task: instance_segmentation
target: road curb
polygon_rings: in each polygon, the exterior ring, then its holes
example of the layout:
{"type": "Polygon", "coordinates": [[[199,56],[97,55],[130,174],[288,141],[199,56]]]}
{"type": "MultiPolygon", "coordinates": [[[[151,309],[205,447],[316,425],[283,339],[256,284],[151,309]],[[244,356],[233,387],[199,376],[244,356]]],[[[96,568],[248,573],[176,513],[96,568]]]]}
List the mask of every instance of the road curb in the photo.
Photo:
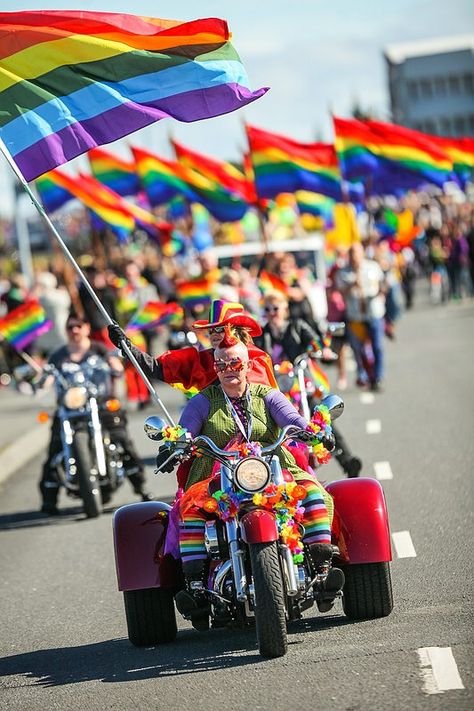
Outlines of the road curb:
{"type": "Polygon", "coordinates": [[[50,429],[41,425],[33,428],[19,437],[13,442],[3,449],[0,455],[0,484],[3,484],[12,474],[34,458],[41,450],[45,450],[48,440],[50,429]]]}

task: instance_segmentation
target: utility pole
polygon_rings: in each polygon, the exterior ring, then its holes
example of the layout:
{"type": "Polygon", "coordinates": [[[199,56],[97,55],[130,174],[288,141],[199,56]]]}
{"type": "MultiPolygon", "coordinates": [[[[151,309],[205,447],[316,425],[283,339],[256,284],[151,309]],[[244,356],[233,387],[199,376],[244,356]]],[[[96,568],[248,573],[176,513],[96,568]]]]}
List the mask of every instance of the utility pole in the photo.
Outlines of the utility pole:
{"type": "Polygon", "coordinates": [[[27,218],[25,209],[30,202],[27,195],[23,191],[22,186],[19,184],[15,186],[15,227],[18,243],[18,247],[21,271],[25,278],[27,284],[27,288],[31,288],[33,284],[34,274],[27,218]]]}

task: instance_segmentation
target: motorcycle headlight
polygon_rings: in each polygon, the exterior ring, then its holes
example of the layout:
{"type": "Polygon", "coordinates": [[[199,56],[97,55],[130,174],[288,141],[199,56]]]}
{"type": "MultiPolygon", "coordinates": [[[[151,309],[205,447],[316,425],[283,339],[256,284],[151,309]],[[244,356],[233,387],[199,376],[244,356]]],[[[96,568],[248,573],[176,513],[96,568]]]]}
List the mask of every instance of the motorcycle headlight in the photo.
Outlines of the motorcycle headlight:
{"type": "Polygon", "coordinates": [[[65,406],[70,409],[77,409],[81,407],[86,403],[87,397],[87,392],[86,388],[82,387],[75,387],[68,389],[64,396],[64,400],[63,401],[65,406]]]}
{"type": "Polygon", "coordinates": [[[241,490],[250,493],[258,492],[266,488],[270,481],[270,469],[267,463],[262,459],[255,457],[246,457],[238,463],[234,471],[234,475],[236,483],[241,490]]]}

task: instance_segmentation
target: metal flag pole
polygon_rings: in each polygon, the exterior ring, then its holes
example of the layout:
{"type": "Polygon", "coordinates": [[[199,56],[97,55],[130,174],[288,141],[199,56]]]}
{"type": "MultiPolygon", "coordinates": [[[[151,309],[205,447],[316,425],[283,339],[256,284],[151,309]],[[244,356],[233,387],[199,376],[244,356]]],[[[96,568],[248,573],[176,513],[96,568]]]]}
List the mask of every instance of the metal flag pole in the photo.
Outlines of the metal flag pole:
{"type": "MultiPolygon", "coordinates": [[[[0,150],[4,156],[41,216],[45,221],[51,231],[59,244],[63,252],[68,259],[89,293],[98,309],[105,319],[108,325],[114,324],[114,323],[85,276],[43,207],[36,197],[11,156],[2,139],[0,137],[0,150]]],[[[175,426],[175,422],[162,401],[156,392],[152,384],[139,364],[125,340],[120,341],[120,348],[127,356],[143,380],[156,404],[161,408],[167,420],[171,426],[175,426]]]]}

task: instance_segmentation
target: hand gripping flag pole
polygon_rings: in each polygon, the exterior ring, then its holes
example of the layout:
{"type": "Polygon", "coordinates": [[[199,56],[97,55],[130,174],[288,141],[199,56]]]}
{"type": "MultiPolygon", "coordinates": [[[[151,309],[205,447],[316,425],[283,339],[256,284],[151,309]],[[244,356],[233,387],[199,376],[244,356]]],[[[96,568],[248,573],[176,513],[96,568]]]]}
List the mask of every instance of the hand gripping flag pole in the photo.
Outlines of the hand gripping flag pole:
{"type": "MultiPolygon", "coordinates": [[[[4,156],[41,216],[45,221],[54,236],[58,242],[63,252],[68,259],[89,293],[94,302],[109,326],[114,323],[93,289],[47,214],[43,206],[37,199],[21,172],[8,151],[2,139],[0,137],[0,150],[4,156]]],[[[143,380],[152,397],[155,402],[161,409],[166,419],[171,426],[175,426],[175,422],[144,372],[124,339],[120,343],[120,348],[127,356],[143,380]]]]}

